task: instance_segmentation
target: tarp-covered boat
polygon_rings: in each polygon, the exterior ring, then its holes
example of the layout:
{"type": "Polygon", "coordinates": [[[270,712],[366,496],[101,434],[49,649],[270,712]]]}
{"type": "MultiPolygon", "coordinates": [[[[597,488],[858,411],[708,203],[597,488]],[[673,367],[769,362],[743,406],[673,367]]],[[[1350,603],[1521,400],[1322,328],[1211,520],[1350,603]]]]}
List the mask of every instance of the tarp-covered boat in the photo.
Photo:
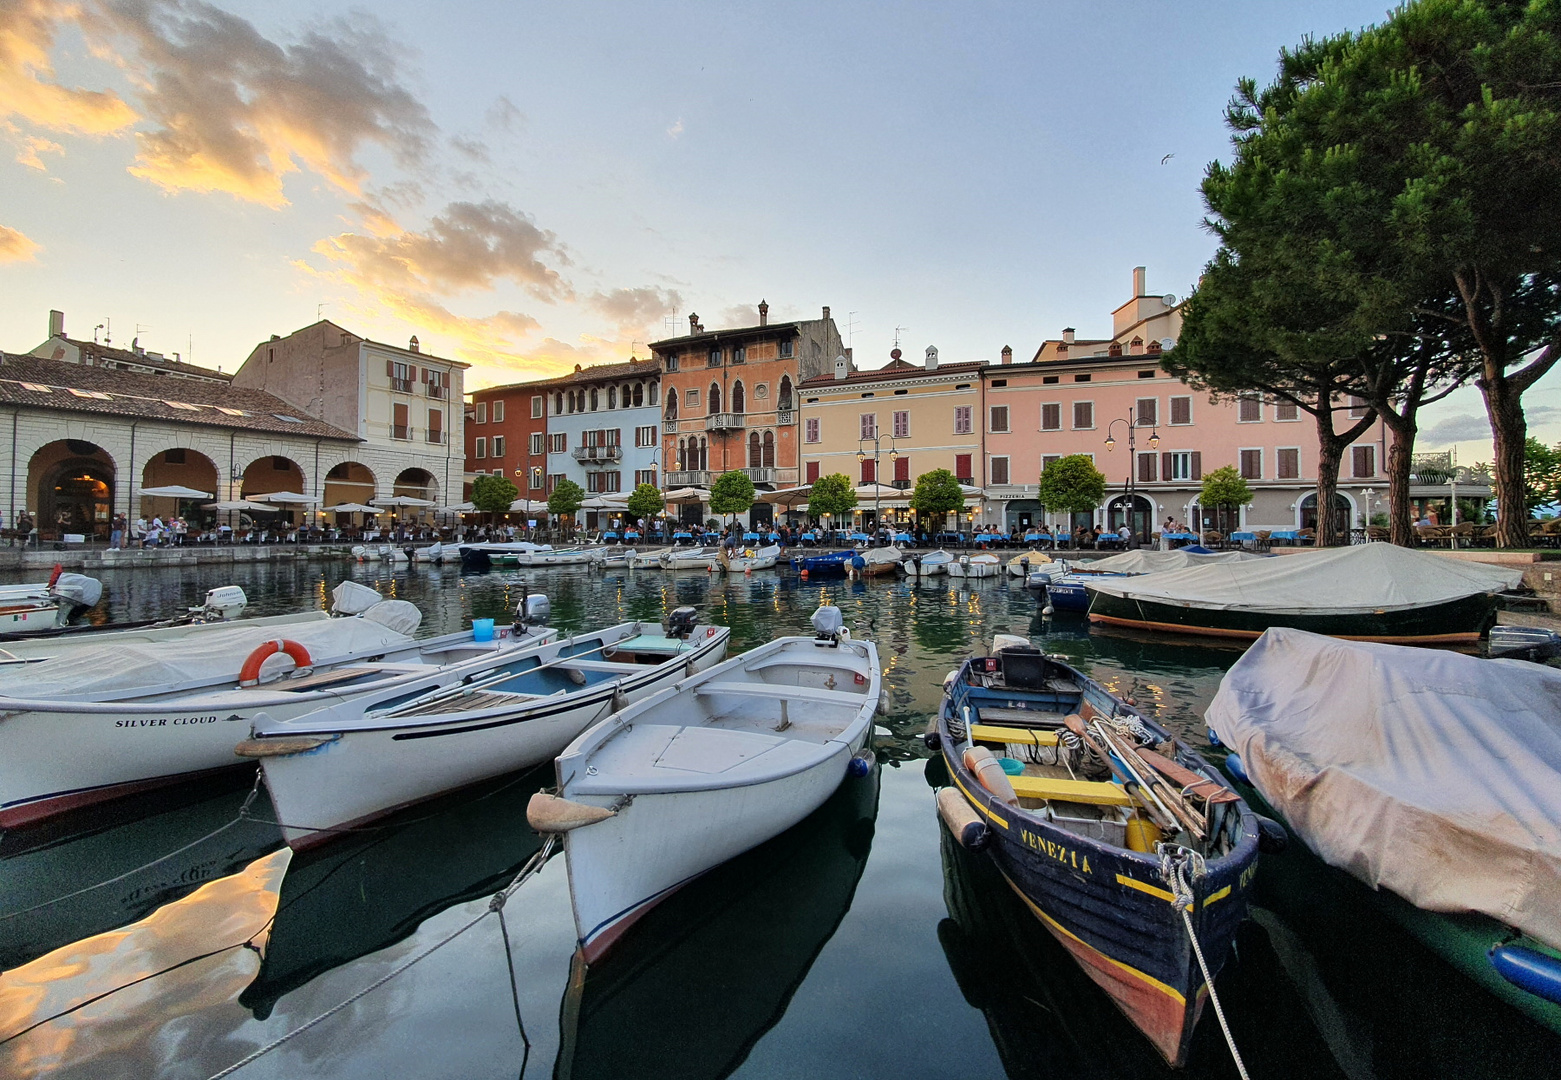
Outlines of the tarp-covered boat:
{"type": "Polygon", "coordinates": [[[850,561],[850,574],[859,578],[892,573],[896,570],[904,557],[903,550],[894,546],[878,548],[869,548],[858,553],[850,561]]]}
{"type": "Polygon", "coordinates": [[[1044,568],[1032,573],[1029,584],[1033,587],[1044,587],[1054,609],[1083,612],[1088,610],[1090,596],[1084,584],[1099,575],[1123,577],[1165,572],[1209,564],[1251,561],[1273,557],[1244,551],[1215,552],[1180,549],[1169,551],[1138,549],[1087,562],[1061,564],[1064,572],[1059,575],[1056,567],[1044,568]]]}
{"type": "Polygon", "coordinates": [[[1554,1029],[1561,1030],[1561,798],[1561,671],[1519,661],[1491,661],[1449,652],[1340,641],[1288,629],[1273,629],[1230,669],[1206,715],[1211,728],[1238,759],[1232,764],[1324,861],[1427,912],[1446,912],[1448,920],[1405,920],[1406,926],[1466,973],[1554,1029]],[[1503,980],[1503,960],[1524,968],[1533,989],[1523,991],[1503,980]],[[1471,914],[1484,917],[1483,949],[1466,947],[1471,914]]]}
{"type": "Polygon", "coordinates": [[[1255,638],[1271,626],[1286,626],[1332,636],[1409,643],[1475,642],[1495,622],[1496,595],[1521,584],[1521,570],[1467,561],[1383,543],[1371,543],[1258,561],[1208,565],[1135,577],[1089,580],[1091,621],[1162,631],[1255,638]]]}

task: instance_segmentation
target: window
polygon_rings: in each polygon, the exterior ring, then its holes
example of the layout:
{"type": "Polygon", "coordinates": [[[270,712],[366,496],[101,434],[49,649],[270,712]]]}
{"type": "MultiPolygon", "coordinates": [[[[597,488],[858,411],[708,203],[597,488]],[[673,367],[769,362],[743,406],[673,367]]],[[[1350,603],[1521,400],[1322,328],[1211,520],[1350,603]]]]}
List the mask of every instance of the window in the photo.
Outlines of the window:
{"type": "Polygon", "coordinates": [[[995,388],[1000,387],[1006,387],[1009,382],[1005,379],[993,379],[991,382],[991,386],[995,388]]]}
{"type": "Polygon", "coordinates": [[[1262,451],[1258,449],[1245,449],[1240,451],[1240,474],[1243,479],[1262,479],[1262,451]]]}
{"type": "Polygon", "coordinates": [[[621,473],[616,471],[587,473],[587,490],[592,493],[609,493],[621,491],[621,473]]]}
{"type": "Polygon", "coordinates": [[[652,447],[657,445],[658,435],[655,425],[635,427],[635,447],[652,447]]]}
{"type": "Polygon", "coordinates": [[[475,413],[474,422],[478,424],[484,424],[488,422],[488,404],[484,401],[480,401],[475,404],[475,413]]]}
{"type": "MultiPolygon", "coordinates": [[[[448,372],[433,370],[425,368],[423,374],[426,396],[430,398],[443,399],[447,396],[448,372]]],[[[495,419],[502,419],[502,404],[495,419]]]]}
{"type": "Polygon", "coordinates": [[[1168,481],[1186,481],[1192,478],[1191,462],[1192,454],[1188,452],[1168,452],[1162,455],[1164,470],[1164,479],[1168,481]]]}
{"type": "Polygon", "coordinates": [[[1137,426],[1156,426],[1158,422],[1158,398],[1149,397],[1136,399],[1135,414],[1137,426]]]}
{"type": "Polygon", "coordinates": [[[685,405],[691,413],[698,408],[700,404],[699,391],[697,388],[690,388],[685,393],[685,405]]]}
{"type": "Polygon", "coordinates": [[[972,454],[955,454],[955,472],[957,480],[961,483],[973,484],[974,480],[972,468],[972,454]]]}
{"type": "Polygon", "coordinates": [[[675,388],[670,388],[666,400],[665,415],[665,419],[669,421],[675,421],[678,416],[678,395],[675,388]]]}
{"type": "Polygon", "coordinates": [[[743,347],[734,347],[732,351],[732,364],[744,364],[746,359],[746,349],[743,347]]]}
{"type": "Polygon", "coordinates": [[[1061,414],[1060,403],[1048,402],[1041,405],[1041,429],[1047,431],[1061,430],[1061,414]]]}
{"type": "Polygon", "coordinates": [[[1091,381],[1091,374],[1087,373],[1074,374],[1074,383],[1086,383],[1091,381]]]}
{"type": "Polygon", "coordinates": [[[1299,469],[1299,448],[1279,448],[1276,452],[1276,467],[1278,479],[1298,479],[1300,474],[1299,469]]]}
{"type": "Polygon", "coordinates": [[[531,418],[535,419],[544,417],[544,404],[545,400],[542,395],[533,395],[531,398],[531,418]]]}
{"type": "Polygon", "coordinates": [[[679,370],[679,358],[675,355],[669,355],[666,359],[666,371],[673,374],[679,370]]]}
{"type": "Polygon", "coordinates": [[[721,402],[722,398],[720,385],[716,383],[712,383],[709,388],[709,393],[707,409],[707,413],[714,415],[721,412],[721,402]]]}
{"type": "Polygon", "coordinates": [[[991,406],[989,412],[989,430],[993,432],[1004,433],[1009,431],[1009,406],[991,406]]]}
{"type": "Polygon", "coordinates": [[[599,389],[593,386],[589,391],[589,405],[590,411],[597,411],[599,406],[599,389]]]}
{"type": "Polygon", "coordinates": [[[869,413],[859,415],[859,438],[864,439],[874,439],[878,433],[876,413],[869,413]]]}
{"type": "Polygon", "coordinates": [[[910,478],[910,469],[908,457],[903,455],[894,460],[894,479],[897,485],[908,485],[910,478]]]}
{"type": "Polygon", "coordinates": [[[956,406],[954,410],[954,434],[972,434],[972,406],[956,406]]]}
{"type": "Polygon", "coordinates": [[[1043,455],[1041,459],[1041,465],[1042,473],[1051,464],[1061,460],[1061,455],[1043,455]]]}
{"type": "Polygon", "coordinates": [[[742,381],[738,380],[733,385],[731,395],[731,411],[736,414],[741,414],[745,412],[745,391],[742,381]]]}
{"type": "Polygon", "coordinates": [[[817,482],[820,477],[820,463],[817,461],[810,461],[806,463],[806,483],[811,484],[817,482]]]}
{"type": "Polygon", "coordinates": [[[618,395],[616,386],[608,387],[607,394],[607,408],[612,409],[617,407],[618,395]]]}
{"type": "Polygon", "coordinates": [[[541,456],[544,452],[544,434],[540,432],[535,432],[530,434],[529,439],[529,454],[532,456],[541,456]]]}
{"type": "Polygon", "coordinates": [[[1154,453],[1139,453],[1137,465],[1137,480],[1141,483],[1149,483],[1156,482],[1158,478],[1158,456],[1154,453]]]}
{"type": "Polygon", "coordinates": [[[642,484],[649,484],[656,487],[657,481],[657,471],[653,469],[639,470],[635,471],[635,483],[636,487],[642,484]]]}
{"type": "Polygon", "coordinates": [[[411,365],[391,360],[387,362],[387,373],[391,379],[392,389],[399,392],[411,393],[414,376],[414,370],[411,365]]]}
{"type": "Polygon", "coordinates": [[[1073,429],[1078,430],[1094,429],[1093,405],[1092,401],[1073,402],[1073,429]]]}
{"type": "Polygon", "coordinates": [[[778,343],[777,350],[777,354],[779,358],[789,358],[793,357],[793,342],[790,340],[784,340],[778,343]]]}
{"type": "Polygon", "coordinates": [[[1375,453],[1376,447],[1372,445],[1361,445],[1352,447],[1352,475],[1356,478],[1367,478],[1376,476],[1375,463],[1375,453]]]}
{"type": "Polygon", "coordinates": [[[555,392],[554,411],[554,415],[561,415],[564,411],[564,397],[562,392],[555,392]]]}
{"type": "Polygon", "coordinates": [[[748,457],[748,468],[756,469],[761,467],[762,454],[761,450],[760,435],[758,431],[752,431],[749,436],[748,457]]]}
{"type": "Polygon", "coordinates": [[[903,410],[892,412],[892,434],[895,439],[908,438],[910,434],[910,425],[909,412],[903,410]]]}
{"type": "Polygon", "coordinates": [[[494,436],[492,439],[492,456],[497,459],[503,459],[505,450],[505,436],[494,436]]]}
{"type": "Polygon", "coordinates": [[[412,437],[409,425],[409,408],[407,404],[398,402],[392,405],[391,439],[408,440],[412,437]]]}
{"type": "Polygon", "coordinates": [[[1192,400],[1190,396],[1170,397],[1170,424],[1175,425],[1186,425],[1191,423],[1192,410],[1191,408],[1192,400]]]}
{"type": "Polygon", "coordinates": [[[1050,375],[1046,376],[1043,376],[1043,384],[1048,385],[1058,384],[1060,381],[1060,376],[1054,375],[1050,375]]]}
{"type": "Polygon", "coordinates": [[[502,399],[492,401],[491,416],[493,423],[503,423],[505,416],[505,401],[502,399]]]}
{"type": "Polygon", "coordinates": [[[478,437],[475,439],[474,458],[479,459],[487,459],[487,441],[486,437],[478,437]]]}
{"type": "Polygon", "coordinates": [[[708,352],[707,367],[720,367],[722,359],[722,350],[719,348],[711,348],[708,352]]]}
{"type": "Polygon", "coordinates": [[[765,431],[763,438],[763,453],[762,468],[775,468],[775,440],[773,431],[765,431]]]}
{"type": "Polygon", "coordinates": [[[567,452],[567,433],[553,433],[549,435],[549,453],[561,454],[567,452]]]}
{"type": "Polygon", "coordinates": [[[529,488],[532,490],[540,490],[544,484],[544,470],[540,467],[532,467],[529,471],[529,488]]]}
{"type": "Polygon", "coordinates": [[[566,480],[566,474],[549,474],[547,480],[547,491],[550,495],[565,478],[566,480]]]}
{"type": "Polygon", "coordinates": [[[777,407],[781,411],[790,411],[793,407],[793,397],[792,384],[789,376],[783,376],[780,383],[777,407]]]}
{"type": "Polygon", "coordinates": [[[860,468],[861,482],[863,485],[876,482],[876,463],[873,458],[869,457],[860,462],[860,468]]]}
{"type": "MultiPolygon", "coordinates": [[[[426,442],[442,446],[444,439],[444,434],[442,421],[443,417],[442,410],[436,409],[428,409],[427,416],[426,442]]],[[[495,439],[495,443],[500,443],[502,439],[495,439]]]]}
{"type": "Polygon", "coordinates": [[[1139,370],[1136,376],[1140,379],[1150,379],[1154,378],[1156,373],[1154,369],[1147,370],[1139,370]]]}
{"type": "Polygon", "coordinates": [[[1005,456],[995,456],[990,459],[990,483],[994,485],[1007,485],[1009,481],[1009,458],[1005,456]]]}
{"type": "Polygon", "coordinates": [[[1275,420],[1288,422],[1300,420],[1298,404],[1291,401],[1280,401],[1275,403],[1275,420]]]}
{"type": "Polygon", "coordinates": [[[815,444],[821,442],[820,433],[820,419],[816,417],[810,417],[805,419],[805,442],[815,444]]]}
{"type": "Polygon", "coordinates": [[[1238,404],[1238,421],[1243,423],[1260,422],[1262,418],[1262,402],[1259,396],[1252,394],[1244,394],[1239,397],[1238,404]]]}
{"type": "Polygon", "coordinates": [[[1368,411],[1367,403],[1362,399],[1352,395],[1349,399],[1349,416],[1352,418],[1360,418],[1365,416],[1368,411]]]}

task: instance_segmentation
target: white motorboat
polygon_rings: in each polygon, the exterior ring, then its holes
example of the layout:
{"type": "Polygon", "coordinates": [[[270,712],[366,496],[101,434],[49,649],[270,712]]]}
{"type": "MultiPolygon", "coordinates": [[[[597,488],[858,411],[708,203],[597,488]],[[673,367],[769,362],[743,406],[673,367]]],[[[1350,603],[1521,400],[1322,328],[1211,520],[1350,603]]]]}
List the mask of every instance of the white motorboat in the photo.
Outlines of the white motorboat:
{"type": "Polygon", "coordinates": [[[405,550],[388,543],[373,545],[355,545],[350,550],[352,557],[359,562],[373,562],[406,563],[410,560],[405,550]]]}
{"type": "Polygon", "coordinates": [[[463,542],[453,547],[464,569],[485,570],[496,567],[501,568],[517,566],[519,556],[530,552],[552,550],[551,545],[539,544],[528,541],[502,541],[488,542],[463,542]]]}
{"type": "Polygon", "coordinates": [[[48,583],[0,585],[0,632],[15,633],[50,629],[67,625],[79,615],[97,604],[102,594],[102,583],[98,580],[81,574],[63,573],[57,565],[48,583]]]}
{"type": "Polygon", "coordinates": [[[627,564],[630,568],[662,568],[661,556],[675,550],[671,548],[660,548],[649,551],[635,551],[631,549],[631,555],[627,564]]]}
{"type": "MultiPolygon", "coordinates": [[[[192,634],[228,624],[247,608],[247,596],[240,586],[228,585],[208,590],[202,604],[168,619],[94,625],[81,624],[31,632],[0,634],[0,666],[32,662],[60,655],[69,650],[86,647],[97,647],[110,642],[140,641],[169,643],[178,641],[192,634]]],[[[317,610],[244,620],[244,626],[277,626],[328,618],[327,612],[317,610]]]]}
{"type": "Polygon", "coordinates": [[[297,850],[330,839],[331,832],[476,781],[547,761],[587,728],[622,707],[721,661],[731,632],[725,627],[699,625],[693,608],[672,611],[666,630],[634,622],[560,640],[509,656],[483,676],[454,683],[431,678],[301,715],[255,717],[252,736],[238,752],[259,758],[286,841],[297,850]]]}
{"type": "Polygon", "coordinates": [[[904,557],[904,553],[898,547],[890,546],[878,548],[867,548],[858,552],[849,562],[848,576],[861,578],[895,572],[904,557]]]}
{"type": "Polygon", "coordinates": [[[574,565],[591,565],[601,563],[607,555],[607,548],[597,545],[558,549],[540,549],[516,554],[516,565],[523,567],[544,567],[574,565]]]}
{"type": "Polygon", "coordinates": [[[443,558],[444,546],[442,542],[437,541],[425,547],[413,549],[413,560],[417,562],[430,563],[441,563],[443,558]]]}
{"type": "Polygon", "coordinates": [[[968,578],[983,578],[999,576],[1003,571],[1001,556],[989,552],[973,555],[962,555],[948,563],[947,570],[950,576],[968,578]]]}
{"type": "Polygon", "coordinates": [[[740,554],[733,556],[726,555],[725,549],[720,549],[719,561],[718,565],[727,573],[744,573],[755,570],[771,569],[775,567],[782,552],[781,545],[771,545],[763,547],[743,549],[740,554]]]}
{"type": "Polygon", "coordinates": [[[417,641],[412,636],[422,617],[407,601],[382,600],[374,590],[346,581],[336,591],[344,618],[315,617],[281,627],[244,622],[209,627],[169,641],[126,634],[104,642],[71,643],[48,657],[0,667],[0,829],[25,825],[77,808],[238,763],[233,753],[259,712],[275,720],[313,711],[328,703],[406,684],[459,680],[510,649],[551,639],[555,632],[541,625],[547,614],[545,597],[528,598],[517,626],[493,629],[489,640],[479,640],[472,630],[417,641]]]}
{"type": "Polygon", "coordinates": [[[580,949],[587,963],[595,961],[640,916],[683,883],[793,826],[821,805],[853,770],[864,776],[871,771],[870,751],[865,751],[881,689],[881,672],[874,644],[850,640],[836,607],[824,607],[814,614],[817,636],[778,638],[618,712],[576,739],[556,761],[559,796],[534,796],[527,818],[541,832],[563,832],[580,949]]]}
{"type": "Polygon", "coordinates": [[[673,548],[663,553],[660,559],[662,569],[675,570],[699,570],[712,571],[719,568],[722,551],[718,545],[709,547],[673,548]]]}
{"type": "Polygon", "coordinates": [[[917,577],[927,577],[948,572],[948,568],[955,558],[951,553],[942,548],[926,554],[912,554],[901,561],[900,568],[910,576],[917,577]]]}

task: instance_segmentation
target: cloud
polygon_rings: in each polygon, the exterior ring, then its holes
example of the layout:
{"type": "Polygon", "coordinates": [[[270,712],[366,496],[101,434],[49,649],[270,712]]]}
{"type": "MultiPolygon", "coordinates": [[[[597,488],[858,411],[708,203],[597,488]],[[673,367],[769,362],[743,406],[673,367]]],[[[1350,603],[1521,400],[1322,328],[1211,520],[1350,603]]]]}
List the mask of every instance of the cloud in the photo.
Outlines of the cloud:
{"type": "Polygon", "coordinates": [[[669,126],[666,130],[667,135],[674,140],[678,139],[685,130],[683,120],[680,116],[673,125],[669,126]]]}
{"type": "Polygon", "coordinates": [[[72,15],[72,8],[53,0],[8,0],[0,5],[0,118],[14,116],[48,130],[99,136],[121,130],[137,120],[136,112],[115,93],[63,87],[56,82],[49,57],[59,23],[72,15]]]}
{"type": "Polygon", "coordinates": [[[488,148],[483,142],[477,139],[458,136],[451,136],[448,141],[451,147],[476,162],[487,163],[491,160],[488,148]]]}
{"type": "Polygon", "coordinates": [[[509,133],[524,127],[526,120],[525,114],[506,96],[500,95],[486,113],[487,122],[496,129],[509,133]]]}
{"type": "Polygon", "coordinates": [[[360,12],[307,31],[289,46],[271,41],[245,20],[197,0],[107,0],[83,12],[83,25],[99,40],[127,43],[135,58],[123,61],[128,76],[139,81],[139,102],[157,128],[137,133],[139,152],[131,173],[171,191],[220,192],[273,207],[284,206],[283,177],[305,166],[348,194],[359,195],[366,175],[355,157],[366,144],[383,145],[404,164],[416,162],[425,152],[434,127],[423,105],[396,79],[406,50],[393,47],[371,16],[360,12]]]}
{"type": "Polygon", "coordinates": [[[59,144],[38,136],[26,136],[22,142],[22,148],[16,158],[17,163],[42,171],[47,171],[47,166],[41,159],[40,154],[64,154],[64,148],[59,144]]]}
{"type": "Polygon", "coordinates": [[[40,246],[18,230],[0,225],[0,263],[23,261],[33,261],[37,251],[41,250],[40,246]]]}
{"type": "MultiPolygon", "coordinates": [[[[1489,441],[1493,438],[1489,418],[1483,414],[1460,414],[1442,419],[1422,428],[1417,432],[1416,441],[1418,446],[1429,448],[1439,447],[1454,443],[1478,440],[1489,441]]],[[[1528,404],[1523,409],[1529,428],[1544,426],[1561,419],[1561,407],[1541,404],[1528,404]]]]}
{"type": "Polygon", "coordinates": [[[605,292],[597,292],[586,301],[587,306],[611,320],[614,325],[622,329],[639,330],[657,326],[665,315],[678,312],[682,304],[682,296],[675,290],[649,286],[634,288],[620,288],[605,292]]]}

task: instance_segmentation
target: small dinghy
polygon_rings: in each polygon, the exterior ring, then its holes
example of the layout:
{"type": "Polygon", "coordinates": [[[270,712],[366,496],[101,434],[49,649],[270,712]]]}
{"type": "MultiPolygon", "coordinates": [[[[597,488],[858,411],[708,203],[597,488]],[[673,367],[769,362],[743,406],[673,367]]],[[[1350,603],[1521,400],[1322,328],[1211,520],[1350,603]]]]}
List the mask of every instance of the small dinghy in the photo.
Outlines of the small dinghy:
{"type": "Polygon", "coordinates": [[[728,556],[722,548],[719,565],[726,573],[744,573],[752,571],[775,568],[782,550],[779,545],[770,545],[765,547],[745,549],[740,555],[728,556]]]}
{"type": "Polygon", "coordinates": [[[588,964],[601,957],[635,920],[685,882],[788,829],[820,807],[850,774],[862,779],[872,772],[867,742],[881,691],[880,666],[874,644],[851,640],[837,608],[825,606],[812,617],[816,635],[773,640],[626,709],[577,738],[556,761],[559,795],[534,798],[527,818],[538,831],[564,834],[580,953],[588,964]]]}
{"type": "Polygon", "coordinates": [[[925,554],[913,554],[901,560],[900,567],[908,575],[914,577],[928,577],[948,572],[949,564],[955,559],[951,552],[941,549],[925,554]]]}
{"type": "Polygon", "coordinates": [[[812,555],[800,555],[791,559],[794,569],[811,576],[844,576],[851,566],[851,561],[861,553],[853,549],[844,550],[812,555]]]}
{"type": "Polygon", "coordinates": [[[412,557],[414,561],[425,563],[442,563],[444,546],[441,542],[437,541],[425,547],[412,549],[412,557]]]}
{"type": "Polygon", "coordinates": [[[1174,1067],[1184,1063],[1198,1017],[1244,918],[1259,848],[1259,819],[1191,748],[1076,669],[1035,649],[1023,638],[998,635],[991,656],[970,659],[952,675],[928,746],[940,750],[954,785],[937,793],[938,810],[952,835],[969,849],[987,852],[998,870],[1044,926],[1174,1067]]]}
{"type": "Polygon", "coordinates": [[[660,563],[663,569],[672,570],[692,570],[713,571],[718,568],[722,550],[716,546],[687,548],[671,548],[661,554],[660,563]]]}
{"type": "Polygon", "coordinates": [[[48,582],[37,584],[0,585],[0,631],[15,633],[52,630],[69,624],[80,615],[97,604],[102,596],[102,583],[97,579],[79,574],[62,572],[62,567],[57,564],[48,582]]]}
{"type": "Polygon", "coordinates": [[[898,547],[891,546],[879,548],[872,548],[859,552],[850,562],[849,576],[860,578],[892,573],[896,570],[904,555],[898,547]]]}
{"type": "Polygon", "coordinates": [[[1011,576],[1026,579],[1032,569],[1050,564],[1053,560],[1051,556],[1044,552],[1033,549],[1014,556],[1007,560],[1007,573],[1011,576]]]}
{"type": "Polygon", "coordinates": [[[626,564],[629,568],[639,569],[650,568],[662,568],[662,556],[675,549],[669,548],[659,548],[648,551],[640,551],[632,549],[626,564]]]}
{"type": "Polygon", "coordinates": [[[963,555],[948,564],[947,569],[949,576],[971,578],[983,578],[999,576],[1002,572],[1002,561],[999,555],[988,553],[973,555],[963,555]]]}

